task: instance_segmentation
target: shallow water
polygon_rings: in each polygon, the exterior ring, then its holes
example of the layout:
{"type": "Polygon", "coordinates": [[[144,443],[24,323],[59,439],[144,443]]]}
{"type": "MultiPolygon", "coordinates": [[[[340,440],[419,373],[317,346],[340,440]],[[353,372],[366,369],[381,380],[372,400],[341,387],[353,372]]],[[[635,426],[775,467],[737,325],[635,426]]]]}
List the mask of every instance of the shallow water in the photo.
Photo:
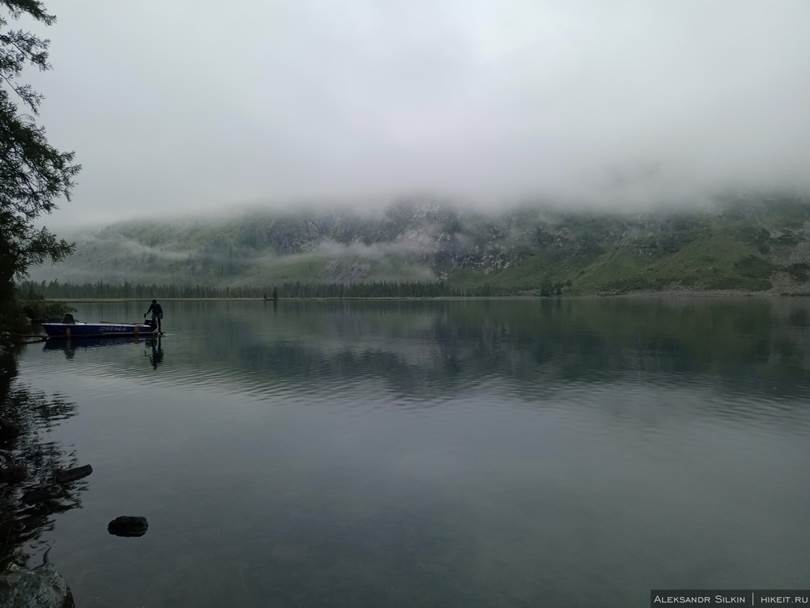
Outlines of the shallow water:
{"type": "MultiPolygon", "coordinates": [[[[68,579],[80,608],[107,606],[404,606],[647,606],[650,587],[806,587],[810,570],[810,474],[810,305],[804,300],[745,299],[422,302],[164,302],[166,334],[159,345],[140,342],[93,345],[30,346],[21,354],[17,381],[76,405],[74,415],[49,431],[49,438],[74,449],[80,462],[94,465],[78,509],[56,516],[54,529],[44,533],[50,559],[68,579]],[[140,539],[109,536],[107,521],[122,514],[147,516],[150,530],[140,539]]],[[[77,319],[135,321],[147,306],[139,304],[79,304],[77,319]]]]}

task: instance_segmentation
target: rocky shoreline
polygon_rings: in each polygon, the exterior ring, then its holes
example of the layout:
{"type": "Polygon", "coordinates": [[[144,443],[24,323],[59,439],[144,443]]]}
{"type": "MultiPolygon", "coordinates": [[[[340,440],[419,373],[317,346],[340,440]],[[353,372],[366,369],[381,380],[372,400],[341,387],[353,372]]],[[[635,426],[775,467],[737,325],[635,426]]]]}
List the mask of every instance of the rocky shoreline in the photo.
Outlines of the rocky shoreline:
{"type": "Polygon", "coordinates": [[[52,565],[46,564],[33,568],[27,568],[11,563],[0,577],[0,608],[75,608],[75,603],[71,591],[64,578],[52,565]]]}

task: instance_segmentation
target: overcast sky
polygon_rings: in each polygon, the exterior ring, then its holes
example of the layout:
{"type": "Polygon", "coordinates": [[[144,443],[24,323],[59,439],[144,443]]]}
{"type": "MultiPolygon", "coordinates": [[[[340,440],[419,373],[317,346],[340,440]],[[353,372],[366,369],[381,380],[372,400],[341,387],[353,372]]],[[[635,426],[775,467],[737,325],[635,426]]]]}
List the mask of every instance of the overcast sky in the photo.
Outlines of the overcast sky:
{"type": "Polygon", "coordinates": [[[430,191],[496,205],[529,195],[600,201],[604,204],[693,197],[716,188],[789,187],[810,189],[810,3],[806,0],[530,1],[356,0],[334,1],[52,0],[45,3],[59,20],[48,30],[54,70],[28,78],[47,96],[41,116],[54,144],[76,151],[83,168],[73,200],[54,216],[52,223],[95,221],[268,201],[290,204],[300,200],[381,200],[399,193],[430,191]]]}

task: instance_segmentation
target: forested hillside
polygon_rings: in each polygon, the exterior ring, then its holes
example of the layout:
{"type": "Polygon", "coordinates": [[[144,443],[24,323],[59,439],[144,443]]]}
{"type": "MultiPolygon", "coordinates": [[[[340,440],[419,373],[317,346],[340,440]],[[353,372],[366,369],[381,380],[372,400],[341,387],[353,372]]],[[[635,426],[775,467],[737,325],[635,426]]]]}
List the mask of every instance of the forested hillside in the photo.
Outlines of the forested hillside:
{"type": "Polygon", "coordinates": [[[610,213],[595,211],[571,212],[530,206],[489,214],[426,201],[400,202],[378,212],[326,211],[252,211],[229,217],[167,222],[138,221],[115,224],[77,238],[77,252],[62,264],[39,267],[30,276],[36,282],[172,285],[179,292],[195,289],[259,293],[273,285],[332,285],[335,293],[352,285],[419,285],[440,284],[442,293],[499,294],[609,293],[666,289],[772,291],[783,294],[810,291],[810,200],[793,197],[752,197],[720,200],[709,209],[676,212],[610,213]]]}

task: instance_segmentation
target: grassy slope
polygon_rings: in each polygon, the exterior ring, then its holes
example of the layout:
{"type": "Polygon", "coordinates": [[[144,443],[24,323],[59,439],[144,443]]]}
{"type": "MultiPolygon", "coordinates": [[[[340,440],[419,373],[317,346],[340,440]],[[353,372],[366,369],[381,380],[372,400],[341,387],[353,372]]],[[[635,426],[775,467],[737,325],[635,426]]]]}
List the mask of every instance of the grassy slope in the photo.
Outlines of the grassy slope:
{"type": "Polygon", "coordinates": [[[766,290],[772,287],[769,277],[778,267],[761,255],[755,246],[740,239],[726,226],[718,226],[705,231],[673,253],[658,256],[642,255],[632,247],[621,245],[589,258],[575,257],[553,262],[541,255],[533,255],[507,269],[487,274],[467,270],[454,272],[449,278],[452,283],[460,285],[479,286],[486,284],[501,288],[512,288],[518,291],[536,291],[544,282],[559,283],[570,281],[570,292],[579,294],[674,288],[686,288],[702,290],[732,290],[755,291],[766,290]]]}
{"type": "Polygon", "coordinates": [[[337,259],[314,254],[298,256],[274,256],[265,259],[235,280],[233,285],[260,285],[298,282],[302,283],[349,282],[353,274],[362,272],[364,281],[370,282],[379,281],[417,282],[435,280],[434,276],[425,267],[395,256],[385,256],[373,259],[356,256],[347,256],[337,259]]]}
{"type": "MultiPolygon", "coordinates": [[[[259,285],[295,282],[429,281],[444,275],[451,285],[469,287],[491,286],[500,292],[537,293],[543,285],[562,285],[566,293],[579,294],[679,288],[701,290],[769,290],[776,284],[779,290],[810,291],[810,203],[787,199],[782,201],[764,200],[730,205],[712,212],[624,215],[591,212],[554,213],[531,209],[493,216],[460,213],[455,219],[401,220],[379,225],[345,217],[326,232],[314,229],[315,222],[308,215],[275,217],[261,214],[219,221],[171,225],[132,223],[115,227],[80,247],[79,251],[51,275],[67,281],[195,282],[218,285],[259,285]],[[421,236],[441,234],[441,244],[457,239],[461,252],[434,257],[378,245],[391,243],[415,227],[423,231],[421,236]],[[319,243],[331,240],[332,246],[320,248],[319,243]],[[339,247],[333,239],[346,236],[339,247]]],[[[331,226],[327,217],[321,225],[331,226]]]]}
{"type": "Polygon", "coordinates": [[[671,287],[680,287],[700,289],[720,289],[765,290],[771,286],[767,278],[770,272],[760,270],[769,266],[761,257],[759,263],[750,259],[757,254],[752,247],[736,240],[725,234],[709,233],[702,238],[696,239],[674,253],[655,259],[646,259],[621,249],[608,253],[589,266],[574,282],[576,290],[584,292],[613,291],[625,291],[637,289],[659,289],[671,287]]]}

